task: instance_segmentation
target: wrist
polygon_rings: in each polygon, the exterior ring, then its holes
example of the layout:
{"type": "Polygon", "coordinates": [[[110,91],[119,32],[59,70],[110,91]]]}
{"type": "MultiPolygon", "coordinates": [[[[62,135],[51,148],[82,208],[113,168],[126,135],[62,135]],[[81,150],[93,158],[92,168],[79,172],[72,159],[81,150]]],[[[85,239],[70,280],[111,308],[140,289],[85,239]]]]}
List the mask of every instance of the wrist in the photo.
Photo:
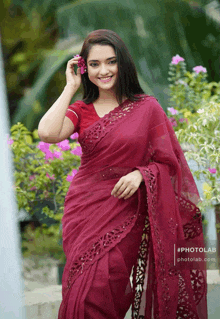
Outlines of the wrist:
{"type": "Polygon", "coordinates": [[[141,182],[144,181],[143,175],[141,174],[140,170],[136,169],[138,170],[134,170],[138,172],[141,177],[141,182]]]}
{"type": "Polygon", "coordinates": [[[76,86],[70,83],[67,83],[65,87],[64,86],[64,91],[66,91],[73,94],[74,95],[78,88],[74,87],[76,86]]]}

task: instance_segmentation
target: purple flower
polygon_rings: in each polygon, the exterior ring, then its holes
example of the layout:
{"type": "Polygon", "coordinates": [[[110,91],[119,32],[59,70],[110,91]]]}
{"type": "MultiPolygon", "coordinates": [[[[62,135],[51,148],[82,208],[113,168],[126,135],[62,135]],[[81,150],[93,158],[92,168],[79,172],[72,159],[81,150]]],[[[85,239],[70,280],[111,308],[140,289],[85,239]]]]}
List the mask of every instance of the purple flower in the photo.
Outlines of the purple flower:
{"type": "Polygon", "coordinates": [[[75,155],[81,156],[82,154],[82,150],[80,146],[78,146],[72,150],[71,153],[75,155]]]}
{"type": "Polygon", "coordinates": [[[215,174],[217,170],[215,169],[217,168],[208,168],[208,169],[211,174],[215,174]]]}
{"type": "Polygon", "coordinates": [[[76,131],[75,133],[70,136],[71,139],[77,139],[79,135],[76,131]]]}
{"type": "Polygon", "coordinates": [[[177,126],[177,122],[176,122],[175,118],[169,118],[169,120],[172,126],[175,127],[177,126]]]}
{"type": "Polygon", "coordinates": [[[63,150],[63,151],[68,150],[70,149],[69,142],[67,139],[64,140],[58,143],[55,144],[63,150]]]}
{"type": "Polygon", "coordinates": [[[169,110],[168,111],[173,115],[178,114],[178,111],[172,107],[171,107],[167,109],[169,110]]]}
{"type": "Polygon", "coordinates": [[[172,57],[172,62],[170,63],[174,64],[177,64],[182,61],[184,61],[186,60],[178,55],[172,57]]]}
{"type": "Polygon", "coordinates": [[[193,68],[193,71],[197,73],[203,72],[206,73],[207,71],[207,69],[202,66],[197,66],[193,68]]]}

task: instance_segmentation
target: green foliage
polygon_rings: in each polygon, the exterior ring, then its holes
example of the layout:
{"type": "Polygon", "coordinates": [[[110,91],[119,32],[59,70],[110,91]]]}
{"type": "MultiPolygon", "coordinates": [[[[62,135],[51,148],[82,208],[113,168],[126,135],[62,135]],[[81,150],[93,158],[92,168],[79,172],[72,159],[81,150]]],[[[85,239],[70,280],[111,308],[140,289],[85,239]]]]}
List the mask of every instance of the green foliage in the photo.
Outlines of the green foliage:
{"type": "Polygon", "coordinates": [[[5,6],[1,31],[3,44],[9,100],[13,125],[20,121],[30,130],[36,128],[41,117],[61,93],[65,83],[65,66],[68,59],[79,52],[82,42],[91,30],[103,28],[112,29],[120,35],[128,47],[136,64],[141,83],[146,93],[156,95],[164,109],[168,106],[167,73],[171,57],[178,52],[186,57],[190,67],[196,64],[201,64],[212,69],[209,79],[214,80],[218,78],[220,46],[218,24],[208,17],[198,2],[163,0],[165,1],[145,0],[130,1],[124,0],[119,1],[103,0],[76,1],[68,0],[48,0],[42,1],[38,0],[9,0],[5,6]]]}
{"type": "Polygon", "coordinates": [[[208,76],[206,72],[190,72],[186,70],[186,64],[184,61],[180,61],[178,64],[174,64],[170,63],[169,68],[169,76],[168,80],[172,83],[169,86],[170,104],[178,113],[171,116],[170,113],[168,113],[174,123],[173,127],[176,132],[180,129],[186,129],[188,126],[188,124],[193,124],[197,120],[198,116],[197,112],[203,103],[212,101],[220,104],[220,83],[212,82],[208,83],[207,78],[208,76]]]}
{"type": "MultiPolygon", "coordinates": [[[[43,228],[43,232],[50,236],[52,236],[56,242],[61,239],[61,219],[63,215],[64,203],[64,199],[69,188],[70,182],[67,181],[67,175],[79,167],[80,161],[80,157],[71,153],[71,151],[79,144],[75,142],[69,143],[70,150],[62,151],[57,145],[53,144],[42,143],[49,146],[50,152],[61,151],[63,159],[52,157],[54,158],[45,159],[45,153],[38,148],[39,140],[37,130],[32,133],[28,131],[26,127],[23,124],[19,123],[11,127],[11,134],[10,138],[14,141],[11,146],[15,171],[14,170],[15,187],[18,209],[24,209],[32,215],[37,214],[40,221],[45,223],[48,218],[54,221],[53,225],[43,228]]],[[[40,251],[35,250],[37,254],[40,251]]],[[[37,233],[33,236],[38,236],[37,233]]],[[[25,247],[30,247],[26,245],[25,247]]]]}
{"type": "MultiPolygon", "coordinates": [[[[200,71],[199,73],[186,71],[185,61],[181,61],[176,64],[170,64],[169,79],[170,83],[170,100],[173,107],[172,112],[177,111],[179,112],[173,115],[169,115],[178,139],[180,143],[190,146],[186,154],[186,160],[193,159],[197,164],[197,169],[191,172],[197,179],[204,178],[203,189],[204,199],[199,204],[200,209],[204,211],[207,206],[218,206],[220,202],[220,96],[220,83],[212,82],[208,83],[206,73],[200,71]],[[179,122],[181,118],[187,119],[187,121],[179,122]]],[[[220,228],[220,224],[216,224],[217,232],[220,228]]]]}
{"type": "Polygon", "coordinates": [[[177,136],[180,142],[191,144],[193,144],[194,148],[186,153],[186,158],[195,160],[198,165],[198,169],[194,173],[197,177],[204,176],[206,181],[203,187],[205,198],[203,202],[203,207],[206,206],[220,203],[220,104],[212,101],[203,101],[201,108],[198,113],[196,121],[192,124],[188,125],[185,130],[181,129],[177,132],[177,136]],[[216,173],[210,173],[209,168],[216,169],[216,173]]]}
{"type": "Polygon", "coordinates": [[[53,258],[59,260],[60,263],[65,263],[66,259],[64,252],[62,247],[57,240],[60,236],[58,227],[52,226],[48,229],[47,225],[44,224],[39,227],[33,230],[29,224],[25,229],[25,231],[22,235],[22,252],[24,258],[36,256],[52,257],[53,258]]]}
{"type": "MultiPolygon", "coordinates": [[[[19,209],[23,208],[27,211],[33,214],[37,202],[40,202],[46,198],[52,205],[54,214],[58,214],[62,212],[63,206],[63,200],[69,187],[69,183],[66,179],[67,174],[74,168],[78,167],[81,159],[77,156],[71,154],[69,150],[62,153],[63,159],[57,158],[45,160],[45,155],[37,146],[37,142],[32,142],[36,137],[37,132],[30,133],[23,124],[19,123],[11,127],[11,138],[13,139],[13,143],[11,146],[13,153],[13,158],[15,169],[15,183],[18,205],[19,209]],[[54,181],[47,177],[47,172],[50,176],[54,176],[54,181]]],[[[50,144],[50,151],[60,151],[60,148],[54,144],[50,144]]],[[[74,142],[69,145],[74,148],[77,144],[74,142]]]]}

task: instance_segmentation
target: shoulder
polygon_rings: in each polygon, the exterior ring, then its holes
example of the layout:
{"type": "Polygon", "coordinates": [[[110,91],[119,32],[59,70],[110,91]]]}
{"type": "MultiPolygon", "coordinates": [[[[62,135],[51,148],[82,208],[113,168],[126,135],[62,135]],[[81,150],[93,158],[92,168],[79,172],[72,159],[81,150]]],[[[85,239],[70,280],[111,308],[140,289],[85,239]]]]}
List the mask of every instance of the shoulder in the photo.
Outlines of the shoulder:
{"type": "Polygon", "coordinates": [[[157,98],[155,96],[151,95],[143,94],[144,95],[139,95],[140,99],[141,103],[142,101],[143,108],[145,108],[148,113],[153,114],[156,112],[156,113],[163,114],[165,113],[157,98]]]}
{"type": "Polygon", "coordinates": [[[82,111],[82,108],[85,104],[80,100],[78,100],[76,101],[70,105],[69,105],[68,109],[69,109],[75,112],[79,115],[80,115],[82,111]]]}
{"type": "Polygon", "coordinates": [[[80,109],[83,103],[81,100],[78,100],[76,101],[69,106],[69,107],[73,108],[80,109]]]}

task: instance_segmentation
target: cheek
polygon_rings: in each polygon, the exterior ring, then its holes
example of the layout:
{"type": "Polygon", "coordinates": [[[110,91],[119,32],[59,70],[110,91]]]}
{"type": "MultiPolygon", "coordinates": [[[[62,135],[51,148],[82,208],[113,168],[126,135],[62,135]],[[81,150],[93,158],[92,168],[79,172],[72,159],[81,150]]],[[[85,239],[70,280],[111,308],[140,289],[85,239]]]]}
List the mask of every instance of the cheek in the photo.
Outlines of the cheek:
{"type": "Polygon", "coordinates": [[[89,69],[88,70],[88,74],[89,80],[91,77],[91,79],[96,77],[96,71],[89,69]]]}

